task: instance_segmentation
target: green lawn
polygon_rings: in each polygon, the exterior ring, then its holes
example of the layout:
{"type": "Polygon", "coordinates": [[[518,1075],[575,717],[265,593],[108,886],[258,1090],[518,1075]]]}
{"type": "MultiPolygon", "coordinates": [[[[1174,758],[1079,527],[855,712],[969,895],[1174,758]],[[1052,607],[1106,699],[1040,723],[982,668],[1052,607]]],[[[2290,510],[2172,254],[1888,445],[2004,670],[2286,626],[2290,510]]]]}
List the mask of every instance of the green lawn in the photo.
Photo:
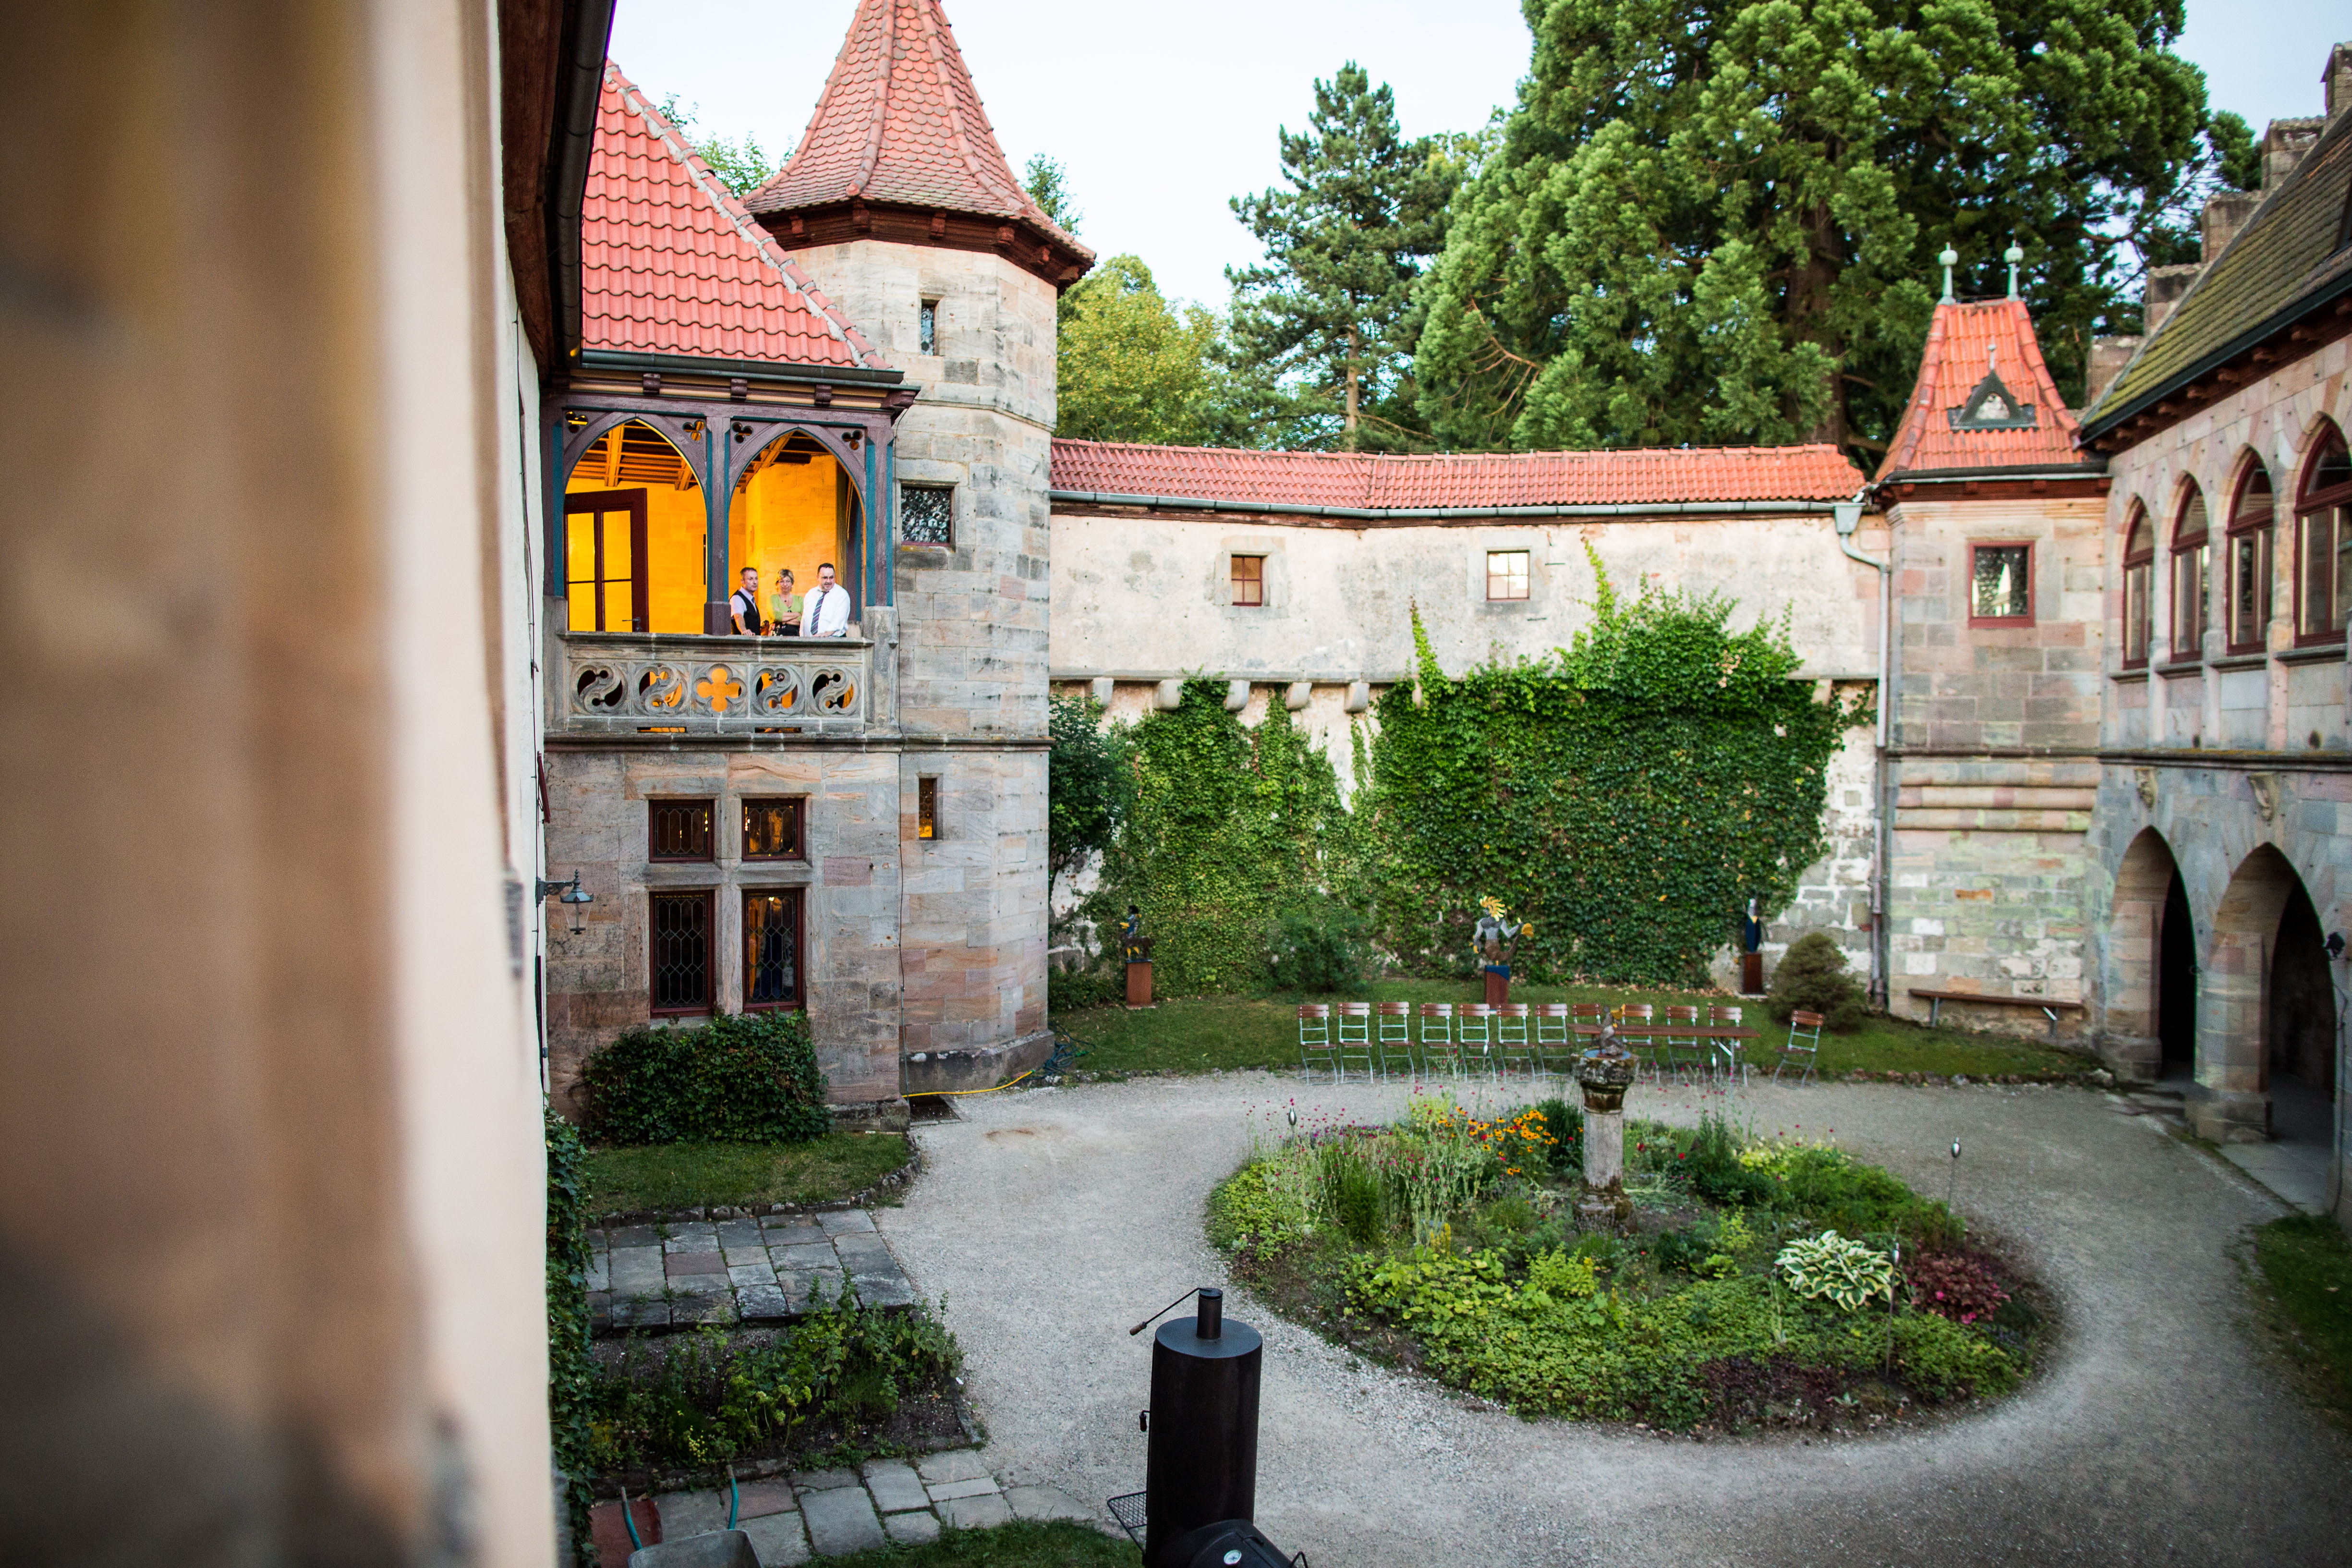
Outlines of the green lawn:
{"type": "Polygon", "coordinates": [[[2255,1233],[2255,1257],[2279,1315],[2284,1319],[2284,1335],[2315,1400],[2340,1424],[2352,1426],[2352,1245],[2332,1216],[2298,1215],[2274,1221],[2255,1233]]]}
{"type": "Polygon", "coordinates": [[[835,1131],[807,1143],[790,1145],[719,1142],[691,1142],[593,1150],[587,1155],[587,1212],[591,1214],[717,1206],[740,1206],[840,1201],[872,1185],[878,1178],[902,1166],[909,1156],[907,1138],[898,1133],[835,1131]]]}
{"type": "Polygon", "coordinates": [[[1069,1521],[1024,1522],[987,1529],[944,1531],[936,1542],[917,1546],[894,1546],[825,1559],[828,1568],[1136,1568],[1141,1558],[1136,1548],[1124,1539],[1110,1537],[1087,1525],[1069,1521]]]}
{"type": "MultiPolygon", "coordinates": [[[[1280,995],[1257,997],[1224,996],[1170,999],[1144,1012],[1109,1006],[1056,1015],[1052,1021],[1088,1049],[1077,1065],[1080,1070],[1110,1074],[1261,1068],[1295,1071],[1298,1066],[1296,1007],[1304,997],[1280,995]]],[[[1822,1074],[1843,1074],[1860,1069],[1970,1076],[2073,1074],[2095,1065],[2090,1059],[2028,1039],[1975,1035],[1874,1016],[1852,1036],[1822,1035],[1818,1066],[1822,1074]]],[[[1513,1000],[1717,1005],[1727,1000],[1720,994],[1588,987],[1513,986],[1513,1000]]],[[[1384,981],[1370,987],[1368,999],[1378,1001],[1472,1001],[1479,994],[1469,983],[1440,981],[1384,981]]],[[[1750,1047],[1750,1060],[1769,1068],[1787,1030],[1772,1024],[1759,1002],[1746,1001],[1747,1025],[1765,1032],[1750,1047]]]]}

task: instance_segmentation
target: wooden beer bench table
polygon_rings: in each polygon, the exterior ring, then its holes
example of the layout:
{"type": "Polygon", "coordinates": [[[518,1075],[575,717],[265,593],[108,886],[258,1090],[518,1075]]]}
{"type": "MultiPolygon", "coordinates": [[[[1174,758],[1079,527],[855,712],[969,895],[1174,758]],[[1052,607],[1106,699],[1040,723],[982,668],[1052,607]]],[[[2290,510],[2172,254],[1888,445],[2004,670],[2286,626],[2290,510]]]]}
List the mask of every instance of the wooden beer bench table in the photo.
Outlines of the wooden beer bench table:
{"type": "Polygon", "coordinates": [[[1914,987],[1906,993],[1909,997],[1928,1000],[1930,1006],[1929,1027],[1937,1026],[1941,1005],[1944,1002],[2039,1008],[2049,1020],[2051,1039],[2056,1042],[2062,1012],[2082,1012],[2084,1006],[2084,1003],[2035,996],[2014,995],[1914,987]]]}
{"type": "MultiPolygon", "coordinates": [[[[1666,1037],[1748,1040],[1761,1037],[1761,1031],[1742,1026],[1703,1024],[1654,1025],[1632,1025],[1618,1026],[1613,1031],[1620,1038],[1646,1038],[1666,1037]]],[[[1601,1032],[1601,1026],[1578,1023],[1573,1031],[1580,1037],[1597,1037],[1601,1032]]]]}

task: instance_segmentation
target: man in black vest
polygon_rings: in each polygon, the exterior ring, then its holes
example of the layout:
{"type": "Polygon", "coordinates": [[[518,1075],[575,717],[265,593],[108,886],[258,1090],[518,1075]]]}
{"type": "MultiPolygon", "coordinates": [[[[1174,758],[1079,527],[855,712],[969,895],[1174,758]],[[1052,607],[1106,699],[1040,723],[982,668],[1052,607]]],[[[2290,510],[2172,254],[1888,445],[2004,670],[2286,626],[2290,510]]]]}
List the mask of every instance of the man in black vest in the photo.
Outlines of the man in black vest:
{"type": "Polygon", "coordinates": [[[758,571],[747,565],[740,574],[741,586],[730,596],[730,604],[733,627],[737,635],[755,637],[765,635],[765,626],[760,612],[758,571]]]}

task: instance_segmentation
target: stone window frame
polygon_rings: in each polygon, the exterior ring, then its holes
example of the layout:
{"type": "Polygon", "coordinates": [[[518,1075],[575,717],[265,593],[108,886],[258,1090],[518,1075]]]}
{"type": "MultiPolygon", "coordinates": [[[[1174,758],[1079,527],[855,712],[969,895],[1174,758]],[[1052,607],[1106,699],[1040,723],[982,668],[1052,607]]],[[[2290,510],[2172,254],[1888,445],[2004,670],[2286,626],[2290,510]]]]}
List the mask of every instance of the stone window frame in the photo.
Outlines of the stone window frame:
{"type": "Polygon", "coordinates": [[[651,796],[647,798],[647,821],[646,861],[657,864],[708,864],[717,862],[719,832],[716,796],[651,796]],[[663,854],[658,851],[661,837],[660,816],[665,813],[699,806],[703,814],[701,852],[663,854]]]}
{"type": "Polygon", "coordinates": [[[2267,652],[2270,626],[2277,613],[2275,564],[2277,509],[2275,490],[2266,465],[2250,450],[2242,457],[2231,490],[2229,519],[2225,531],[2223,630],[2225,654],[2234,656],[2267,652]],[[2259,579],[2259,599],[2249,626],[2242,627],[2237,611],[2242,562],[2249,562],[2259,579]],[[2258,479],[2262,484],[2260,505],[2248,503],[2258,479]]]}
{"type": "Polygon", "coordinates": [[[2347,639],[2343,601],[2352,597],[2352,584],[2342,569],[2344,553],[2352,544],[2352,479],[2322,488],[2315,482],[2331,452],[2352,454],[2352,444],[2336,422],[2323,416],[2315,426],[2301,468],[2294,510],[2294,525],[2292,568],[2295,638],[2297,647],[2344,644],[2347,639]],[[2339,565],[2330,617],[2336,624],[2315,633],[2305,630],[2308,531],[2317,521],[2328,526],[2334,535],[2332,554],[2339,565]]]}
{"type": "Polygon", "coordinates": [[[2039,601],[2033,582],[2038,552],[2036,540],[2010,538],[1970,541],[1968,545],[1968,570],[1964,591],[1968,594],[1969,625],[1970,628],[1995,629],[2034,626],[2039,601]],[[2026,610],[2022,616],[1980,616],[1976,613],[1975,588],[1978,553],[1984,550],[2021,548],[2025,552],[2023,574],[2026,610]]]}
{"type": "Polygon", "coordinates": [[[917,352],[923,356],[935,357],[940,356],[939,337],[939,314],[943,300],[936,296],[919,296],[917,324],[917,352]]]}
{"type": "Polygon", "coordinates": [[[2124,535],[2120,643],[2123,653],[2122,667],[2126,669],[2145,669],[2149,663],[2154,630],[2153,586],[2156,552],[2154,522],[2144,504],[2135,498],[2126,514],[2124,535]],[[2133,653],[2137,632],[2137,653],[2133,653]]]}
{"type": "Polygon", "coordinates": [[[805,1010],[808,984],[805,965],[806,933],[809,887],[804,883],[744,885],[736,889],[739,917],[736,935],[743,949],[741,973],[739,978],[740,1007],[742,1014],[805,1010]],[[751,949],[751,932],[750,912],[751,900],[787,897],[792,902],[791,961],[793,982],[793,994],[787,998],[754,1001],[751,994],[757,964],[751,949]]]}
{"type": "Polygon", "coordinates": [[[646,889],[647,1000],[650,1016],[656,1018],[679,1018],[715,1016],[717,1009],[718,956],[717,889],[712,887],[685,888],[658,887],[646,889]],[[662,901],[700,899],[703,906],[702,936],[703,944],[702,993],[698,1001],[682,1005],[663,1005],[657,992],[660,934],[656,909],[662,901]]]}
{"type": "Polygon", "coordinates": [[[740,810],[736,814],[741,836],[739,857],[745,863],[755,865],[808,865],[809,796],[803,795],[746,795],[736,797],[740,810]],[[777,855],[753,854],[751,849],[751,837],[750,816],[754,806],[791,806],[794,818],[794,847],[792,853],[777,855]]]}
{"type": "Polygon", "coordinates": [[[2202,664],[2205,632],[2210,629],[2210,525],[2201,489],[2193,479],[2183,479],[2173,511],[2170,569],[2169,665],[2181,666],[2202,664]],[[2192,570],[2198,578],[2195,594],[2182,593],[2183,575],[2192,570]],[[2183,610],[2193,611],[2193,622],[2184,622],[2183,610]]]}
{"type": "Polygon", "coordinates": [[[950,551],[955,547],[955,495],[959,487],[951,482],[923,479],[901,479],[898,482],[898,544],[911,548],[950,551]],[[947,512],[945,537],[940,539],[918,539],[909,537],[908,531],[907,497],[913,492],[944,495],[947,512]]]}

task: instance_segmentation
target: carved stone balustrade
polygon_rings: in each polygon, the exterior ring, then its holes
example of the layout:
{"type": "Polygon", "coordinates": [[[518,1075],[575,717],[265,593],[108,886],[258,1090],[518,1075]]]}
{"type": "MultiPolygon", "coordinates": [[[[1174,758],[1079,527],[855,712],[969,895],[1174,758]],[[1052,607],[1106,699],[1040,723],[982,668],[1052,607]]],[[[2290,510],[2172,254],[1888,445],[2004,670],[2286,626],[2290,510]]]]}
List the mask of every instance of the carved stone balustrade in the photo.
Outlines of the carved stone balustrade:
{"type": "Polygon", "coordinates": [[[572,734],[855,735],[866,732],[873,710],[873,642],[865,638],[802,639],[569,632],[560,635],[563,667],[554,687],[555,729],[572,734]]]}

